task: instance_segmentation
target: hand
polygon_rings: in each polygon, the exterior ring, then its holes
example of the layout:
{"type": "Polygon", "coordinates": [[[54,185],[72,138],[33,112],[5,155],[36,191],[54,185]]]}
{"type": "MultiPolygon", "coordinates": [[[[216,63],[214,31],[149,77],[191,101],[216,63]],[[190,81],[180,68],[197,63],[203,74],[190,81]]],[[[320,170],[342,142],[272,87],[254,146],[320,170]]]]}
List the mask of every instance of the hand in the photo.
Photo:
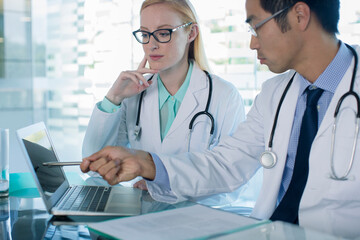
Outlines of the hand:
{"type": "Polygon", "coordinates": [[[82,172],[86,172],[90,171],[98,172],[109,184],[114,185],[120,182],[124,181],[128,181],[133,179],[138,176],[141,176],[148,179],[153,180],[155,177],[155,172],[156,172],[154,163],[150,154],[146,152],[139,150],[133,150],[121,147],[108,146],[88,157],[83,159],[83,161],[80,166],[82,172]]]}
{"type": "Polygon", "coordinates": [[[145,90],[153,81],[147,81],[143,75],[147,73],[154,74],[158,72],[158,70],[153,70],[145,67],[147,60],[145,55],[136,71],[125,71],[121,72],[117,79],[106,95],[107,99],[113,103],[113,104],[118,105],[126,98],[130,97],[139,93],[145,90]]]}
{"type": "Polygon", "coordinates": [[[135,188],[137,188],[143,190],[148,190],[145,180],[141,180],[137,182],[132,186],[135,188]]]}

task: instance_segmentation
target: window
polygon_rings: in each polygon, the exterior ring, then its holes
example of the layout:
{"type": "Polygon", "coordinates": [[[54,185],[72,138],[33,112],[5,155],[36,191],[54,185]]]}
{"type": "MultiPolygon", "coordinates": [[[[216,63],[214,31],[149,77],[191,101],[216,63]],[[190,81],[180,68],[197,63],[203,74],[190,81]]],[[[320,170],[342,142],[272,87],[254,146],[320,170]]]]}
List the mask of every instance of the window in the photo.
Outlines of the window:
{"type": "MultiPolygon", "coordinates": [[[[101,100],[121,70],[135,69],[142,58],[142,48],[133,37],[131,32],[139,27],[139,11],[142,0],[92,0],[80,1],[76,0],[58,1],[49,0],[35,1],[22,0],[14,2],[10,0],[2,0],[0,4],[0,126],[11,130],[11,156],[22,164],[22,156],[14,136],[14,130],[35,122],[44,121],[49,128],[61,160],[81,160],[81,147],[84,134],[94,104],[101,100]]],[[[205,42],[206,52],[213,72],[234,84],[239,90],[244,99],[247,112],[261,86],[262,82],[274,75],[264,66],[260,66],[256,58],[256,52],[249,49],[250,36],[245,23],[245,1],[231,0],[213,1],[210,5],[208,0],[192,0],[201,21],[200,26],[205,42]]],[[[356,0],[341,0],[341,20],[339,26],[342,40],[349,43],[360,43],[360,7],[356,0]]],[[[27,171],[26,165],[13,163],[10,172],[27,171]]]]}

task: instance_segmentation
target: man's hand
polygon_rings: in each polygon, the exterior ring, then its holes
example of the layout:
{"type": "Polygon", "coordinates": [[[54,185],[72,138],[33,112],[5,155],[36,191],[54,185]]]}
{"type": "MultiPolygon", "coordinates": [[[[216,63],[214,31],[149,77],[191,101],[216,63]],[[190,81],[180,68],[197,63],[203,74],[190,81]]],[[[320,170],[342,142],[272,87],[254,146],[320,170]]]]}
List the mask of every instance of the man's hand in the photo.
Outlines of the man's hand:
{"type": "Polygon", "coordinates": [[[139,150],[135,150],[119,147],[108,146],[88,157],[83,159],[83,161],[80,166],[82,172],[86,172],[91,171],[98,172],[109,184],[114,185],[120,182],[124,181],[128,181],[133,179],[138,176],[141,176],[148,179],[153,180],[155,176],[156,171],[154,163],[150,154],[146,152],[139,150]]]}

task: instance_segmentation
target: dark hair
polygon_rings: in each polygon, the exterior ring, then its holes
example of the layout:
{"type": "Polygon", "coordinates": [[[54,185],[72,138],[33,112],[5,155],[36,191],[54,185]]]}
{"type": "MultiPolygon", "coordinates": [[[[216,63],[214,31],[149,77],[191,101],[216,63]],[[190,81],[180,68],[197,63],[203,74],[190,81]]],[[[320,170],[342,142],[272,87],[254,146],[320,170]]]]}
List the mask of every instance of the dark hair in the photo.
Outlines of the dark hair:
{"type": "MultiPolygon", "coordinates": [[[[303,2],[307,4],[312,12],[317,16],[317,18],[325,31],[331,34],[335,34],[338,33],[339,10],[340,6],[340,0],[279,0],[260,0],[261,7],[266,11],[273,14],[287,7],[295,5],[298,2],[303,2]]],[[[288,12],[290,8],[289,9],[278,15],[275,19],[278,23],[282,31],[285,32],[290,29],[289,25],[286,18],[288,12]]]]}

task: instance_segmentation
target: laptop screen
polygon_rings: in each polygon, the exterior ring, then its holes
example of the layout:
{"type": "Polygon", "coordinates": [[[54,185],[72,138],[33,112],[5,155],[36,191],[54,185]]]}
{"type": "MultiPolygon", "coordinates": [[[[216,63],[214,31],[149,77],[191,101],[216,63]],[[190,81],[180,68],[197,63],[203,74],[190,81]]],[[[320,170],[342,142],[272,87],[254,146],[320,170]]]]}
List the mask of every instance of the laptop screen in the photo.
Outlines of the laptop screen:
{"type": "Polygon", "coordinates": [[[46,198],[49,199],[55,192],[66,180],[63,172],[61,167],[55,166],[43,166],[42,163],[47,162],[58,162],[56,155],[50,142],[46,130],[40,130],[25,137],[21,137],[24,144],[29,157],[32,163],[33,167],[43,191],[46,198]]]}

